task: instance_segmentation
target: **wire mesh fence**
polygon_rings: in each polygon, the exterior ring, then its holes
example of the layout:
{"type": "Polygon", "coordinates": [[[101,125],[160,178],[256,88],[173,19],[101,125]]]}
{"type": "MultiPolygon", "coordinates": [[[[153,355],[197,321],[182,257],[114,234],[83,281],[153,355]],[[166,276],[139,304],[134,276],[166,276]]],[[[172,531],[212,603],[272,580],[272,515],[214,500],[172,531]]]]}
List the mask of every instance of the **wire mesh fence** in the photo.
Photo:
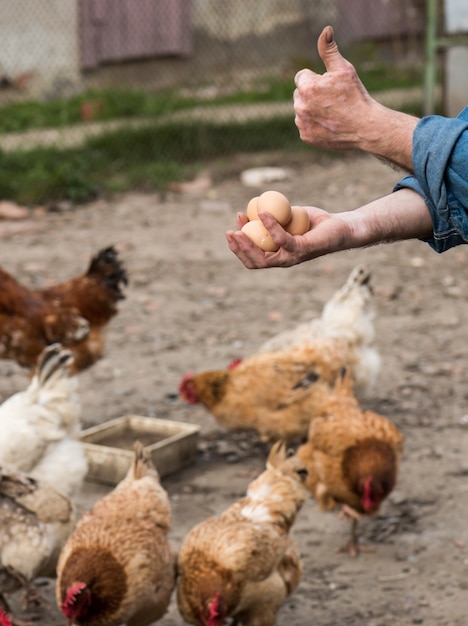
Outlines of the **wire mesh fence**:
{"type": "Polygon", "coordinates": [[[29,189],[35,185],[43,196],[76,195],[79,200],[97,192],[99,175],[114,187],[144,184],[162,186],[175,173],[174,163],[193,163],[201,159],[227,156],[232,150],[277,149],[297,140],[292,108],[293,78],[301,67],[324,71],[315,46],[323,26],[333,24],[341,51],[355,64],[369,89],[382,90],[388,104],[400,107],[403,97],[421,103],[424,51],[424,0],[268,0],[225,2],[218,0],[19,0],[0,3],[0,140],[4,172],[0,177],[0,196],[13,197],[19,193],[10,177],[12,167],[30,174],[29,189]],[[56,173],[55,180],[46,186],[42,181],[56,173]],[[246,128],[245,136],[238,128],[246,128]]]}

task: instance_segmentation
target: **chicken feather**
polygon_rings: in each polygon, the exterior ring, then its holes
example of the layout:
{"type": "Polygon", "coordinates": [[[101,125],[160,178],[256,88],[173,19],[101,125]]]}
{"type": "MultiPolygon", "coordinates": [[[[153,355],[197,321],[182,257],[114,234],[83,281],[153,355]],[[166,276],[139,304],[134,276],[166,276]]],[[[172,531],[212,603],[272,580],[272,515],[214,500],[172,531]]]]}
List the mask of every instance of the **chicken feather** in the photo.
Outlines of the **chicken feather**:
{"type": "Polygon", "coordinates": [[[167,537],[171,522],[171,513],[168,495],[159,482],[159,476],[148,454],[138,441],[135,445],[135,459],[125,478],[107,495],[96,503],[91,511],[83,516],[62,550],[57,567],[56,597],[58,605],[71,624],[93,626],[117,626],[124,623],[130,626],[145,626],[161,618],[168,606],[175,583],[175,553],[167,537]]]}
{"type": "MultiPolygon", "coordinates": [[[[61,547],[72,529],[75,519],[75,513],[70,500],[46,484],[38,481],[23,473],[8,469],[4,465],[0,470],[0,526],[2,530],[0,534],[0,596],[14,592],[24,586],[28,590],[29,583],[37,576],[54,576],[56,563],[61,547]]],[[[2,603],[6,607],[7,603],[4,598],[2,603]]]]}
{"type": "Polygon", "coordinates": [[[310,421],[315,414],[317,408],[332,391],[336,380],[345,365],[352,361],[352,355],[348,355],[347,345],[341,339],[329,340],[317,339],[315,342],[280,351],[255,354],[245,359],[234,367],[223,370],[213,370],[185,376],[178,387],[181,395],[188,403],[202,402],[222,427],[230,430],[255,430],[263,439],[278,440],[291,440],[307,436],[310,421]]]}
{"type": "Polygon", "coordinates": [[[369,393],[375,384],[380,366],[380,356],[375,344],[375,330],[374,326],[375,310],[370,270],[363,265],[357,265],[352,270],[343,286],[334,293],[324,306],[320,317],[316,318],[273,336],[260,347],[258,352],[268,352],[285,349],[326,338],[331,340],[340,339],[347,343],[348,353],[354,357],[347,367],[353,372],[357,393],[362,394],[369,393]]]}
{"type": "Polygon", "coordinates": [[[114,246],[110,246],[101,250],[92,257],[86,272],[67,281],[43,289],[32,289],[20,284],[15,278],[0,267],[0,358],[13,359],[22,366],[33,369],[42,350],[51,343],[60,342],[74,353],[73,371],[80,371],[90,366],[101,357],[105,346],[104,334],[109,321],[117,312],[116,302],[124,298],[121,287],[128,282],[127,274],[114,246]]]}
{"type": "Polygon", "coordinates": [[[53,344],[42,352],[34,376],[26,389],[11,396],[0,405],[0,463],[30,474],[34,478],[47,482],[53,487],[65,495],[71,496],[79,489],[87,473],[87,459],[82,445],[78,438],[81,429],[80,418],[81,412],[77,376],[69,376],[69,367],[73,357],[69,350],[64,350],[60,344],[53,344]]]}
{"type": "Polygon", "coordinates": [[[362,547],[358,545],[357,524],[361,515],[374,515],[393,489],[396,483],[404,438],[399,429],[387,418],[371,411],[363,411],[353,393],[349,373],[337,381],[335,391],[323,404],[310,426],[307,442],[298,448],[297,455],[304,463],[308,470],[306,485],[322,511],[329,511],[344,505],[344,512],[352,518],[351,539],[346,548],[354,557],[362,547]]]}
{"type": "Polygon", "coordinates": [[[298,513],[306,499],[307,492],[304,486],[305,468],[297,457],[287,456],[283,443],[276,443],[271,449],[265,471],[249,485],[246,496],[234,504],[218,517],[211,517],[196,525],[185,537],[179,550],[177,600],[180,611],[185,621],[198,626],[222,626],[230,616],[246,626],[273,626],[276,622],[277,613],[284,601],[298,586],[302,573],[300,557],[289,534],[298,513]]]}

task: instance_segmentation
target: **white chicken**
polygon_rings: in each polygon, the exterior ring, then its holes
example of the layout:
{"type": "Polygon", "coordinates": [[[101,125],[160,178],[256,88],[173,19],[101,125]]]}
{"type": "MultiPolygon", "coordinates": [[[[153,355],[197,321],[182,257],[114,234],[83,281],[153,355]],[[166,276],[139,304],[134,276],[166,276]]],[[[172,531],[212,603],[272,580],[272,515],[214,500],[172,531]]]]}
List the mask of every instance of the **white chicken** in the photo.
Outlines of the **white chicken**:
{"type": "Polygon", "coordinates": [[[9,594],[25,586],[28,597],[32,590],[29,584],[37,576],[54,576],[55,568],[59,553],[66,539],[72,530],[75,519],[74,510],[70,500],[48,485],[35,480],[21,472],[0,467],[0,605],[8,609],[7,601],[3,594],[9,594]]]}
{"type": "Polygon", "coordinates": [[[350,349],[356,364],[353,368],[353,375],[356,393],[361,394],[369,393],[376,381],[380,365],[380,356],[375,344],[375,330],[374,326],[375,310],[373,294],[370,282],[371,276],[370,270],[362,265],[358,265],[351,271],[345,284],[335,292],[325,305],[320,316],[286,331],[282,332],[266,341],[257,352],[269,352],[291,348],[319,338],[328,338],[332,341],[337,339],[344,340],[350,349]]]}
{"type": "Polygon", "coordinates": [[[71,352],[62,348],[61,344],[52,344],[41,353],[35,374],[26,390],[16,393],[5,401],[0,407],[0,464],[28,473],[32,477],[48,483],[55,489],[67,496],[72,496],[81,486],[87,472],[87,458],[83,447],[78,438],[81,427],[80,419],[81,409],[78,393],[78,381],[76,376],[69,376],[68,367],[73,358],[71,352]]]}

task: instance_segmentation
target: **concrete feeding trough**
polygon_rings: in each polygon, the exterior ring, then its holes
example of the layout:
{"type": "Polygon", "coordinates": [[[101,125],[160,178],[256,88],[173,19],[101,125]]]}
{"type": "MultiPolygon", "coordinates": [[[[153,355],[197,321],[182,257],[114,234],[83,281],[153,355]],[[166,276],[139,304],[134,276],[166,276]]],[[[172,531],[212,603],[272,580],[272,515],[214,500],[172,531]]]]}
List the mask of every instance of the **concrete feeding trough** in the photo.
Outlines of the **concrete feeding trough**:
{"type": "Polygon", "coordinates": [[[187,423],[134,415],[129,415],[114,419],[82,431],[80,438],[85,448],[89,465],[87,476],[88,480],[114,485],[125,477],[134,457],[133,445],[136,440],[141,441],[150,454],[161,477],[169,475],[194,462],[196,457],[199,426],[187,423]]]}

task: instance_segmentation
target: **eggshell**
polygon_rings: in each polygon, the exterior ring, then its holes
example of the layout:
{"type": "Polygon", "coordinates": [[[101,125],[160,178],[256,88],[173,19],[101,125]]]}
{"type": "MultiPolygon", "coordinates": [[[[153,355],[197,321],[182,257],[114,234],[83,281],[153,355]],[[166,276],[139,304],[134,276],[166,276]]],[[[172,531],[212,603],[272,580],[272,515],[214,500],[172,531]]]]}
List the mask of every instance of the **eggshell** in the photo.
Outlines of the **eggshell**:
{"type": "Polygon", "coordinates": [[[247,205],[246,212],[246,214],[249,220],[258,220],[258,212],[257,208],[258,204],[258,196],[257,196],[253,198],[252,198],[247,205]]]}
{"type": "Polygon", "coordinates": [[[293,206],[291,208],[292,216],[290,222],[284,227],[287,232],[293,235],[301,235],[308,231],[310,227],[310,221],[309,216],[305,208],[301,206],[293,206]]]}
{"type": "Polygon", "coordinates": [[[291,207],[288,199],[281,193],[273,190],[264,192],[258,197],[257,208],[257,212],[265,211],[271,213],[280,224],[284,226],[291,220],[291,207]]]}
{"type": "Polygon", "coordinates": [[[241,229],[255,245],[265,251],[275,251],[280,247],[274,243],[269,232],[260,220],[254,220],[246,223],[241,229]]]}

